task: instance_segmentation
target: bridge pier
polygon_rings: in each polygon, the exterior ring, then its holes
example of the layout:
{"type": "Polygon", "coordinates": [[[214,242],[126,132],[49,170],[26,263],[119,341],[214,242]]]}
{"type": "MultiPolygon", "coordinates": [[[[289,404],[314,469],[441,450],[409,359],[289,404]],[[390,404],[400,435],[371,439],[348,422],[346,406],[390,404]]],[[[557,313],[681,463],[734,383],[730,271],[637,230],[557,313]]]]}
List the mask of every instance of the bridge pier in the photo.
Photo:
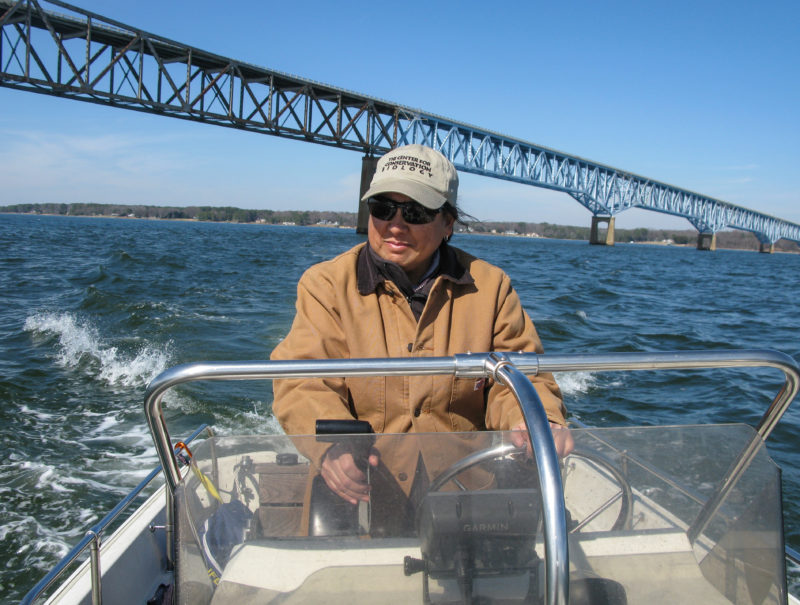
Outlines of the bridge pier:
{"type": "Polygon", "coordinates": [[[602,245],[613,246],[615,242],[614,237],[614,217],[593,216],[591,226],[590,239],[589,243],[592,245],[602,245]],[[603,235],[603,229],[599,226],[606,223],[605,233],[603,235]]]}
{"type": "Polygon", "coordinates": [[[365,234],[368,229],[369,212],[366,202],[362,202],[361,199],[368,189],[374,174],[376,170],[377,164],[379,158],[371,156],[364,156],[362,159],[362,166],[360,188],[358,200],[358,211],[356,233],[365,234]]]}
{"type": "Polygon", "coordinates": [[[697,242],[697,250],[708,251],[716,251],[716,233],[699,232],[697,242]]]}
{"type": "Polygon", "coordinates": [[[774,253],[774,247],[775,249],[774,243],[766,242],[760,242],[759,252],[761,253],[765,253],[770,254],[774,253]]]}

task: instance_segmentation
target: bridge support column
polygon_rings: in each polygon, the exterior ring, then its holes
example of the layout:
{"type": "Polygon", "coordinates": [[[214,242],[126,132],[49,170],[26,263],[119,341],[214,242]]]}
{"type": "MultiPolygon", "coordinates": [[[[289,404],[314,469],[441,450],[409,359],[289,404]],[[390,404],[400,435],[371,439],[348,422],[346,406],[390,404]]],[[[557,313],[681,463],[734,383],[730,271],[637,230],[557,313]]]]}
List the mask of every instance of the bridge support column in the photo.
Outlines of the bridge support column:
{"type": "Polygon", "coordinates": [[[766,242],[760,242],[759,252],[761,253],[765,253],[770,254],[774,253],[774,247],[775,249],[774,243],[766,242]]]}
{"type": "Polygon", "coordinates": [[[602,245],[613,246],[615,242],[614,237],[614,217],[609,217],[593,216],[591,226],[590,239],[589,243],[592,245],[602,245]],[[604,234],[600,226],[602,224],[606,224],[607,226],[604,234]]]}
{"type": "Polygon", "coordinates": [[[714,233],[701,232],[698,234],[697,245],[697,250],[710,251],[716,251],[716,234],[714,233]]]}
{"type": "Polygon", "coordinates": [[[363,234],[367,233],[368,227],[369,212],[366,202],[362,202],[361,199],[368,189],[376,169],[377,163],[379,158],[365,155],[362,159],[362,165],[360,189],[358,200],[358,212],[356,232],[363,234]]]}

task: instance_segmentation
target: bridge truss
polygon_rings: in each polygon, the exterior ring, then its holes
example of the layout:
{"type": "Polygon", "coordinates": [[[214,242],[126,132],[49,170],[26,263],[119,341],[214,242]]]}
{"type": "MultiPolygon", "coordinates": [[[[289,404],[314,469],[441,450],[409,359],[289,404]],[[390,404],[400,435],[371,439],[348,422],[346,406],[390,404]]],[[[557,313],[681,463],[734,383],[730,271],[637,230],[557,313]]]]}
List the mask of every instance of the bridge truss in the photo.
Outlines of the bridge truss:
{"type": "Polygon", "coordinates": [[[601,164],[418,110],[224,57],[139,30],[57,0],[46,2],[59,10],[43,10],[44,0],[0,0],[0,86],[125,108],[360,151],[367,156],[377,156],[400,144],[421,143],[440,150],[462,171],[566,192],[597,217],[612,217],[626,209],[639,208],[687,218],[701,233],[714,233],[727,227],[753,232],[763,244],[773,244],[781,238],[800,242],[800,225],[601,164]]]}

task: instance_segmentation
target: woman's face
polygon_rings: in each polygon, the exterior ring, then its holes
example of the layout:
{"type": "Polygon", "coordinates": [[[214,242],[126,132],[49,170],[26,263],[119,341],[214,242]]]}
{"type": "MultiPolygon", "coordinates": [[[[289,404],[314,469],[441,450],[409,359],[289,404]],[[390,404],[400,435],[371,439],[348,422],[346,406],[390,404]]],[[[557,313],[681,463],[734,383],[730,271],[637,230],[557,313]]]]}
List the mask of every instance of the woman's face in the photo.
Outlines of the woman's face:
{"type": "MultiPolygon", "coordinates": [[[[443,240],[452,234],[454,219],[448,212],[439,212],[432,222],[424,224],[410,224],[405,222],[399,208],[391,220],[380,220],[370,214],[368,228],[368,238],[370,246],[381,258],[394,262],[404,270],[412,283],[417,283],[429,267],[431,259],[443,240]]],[[[409,203],[412,199],[400,193],[387,193],[382,196],[399,203],[409,203]]]]}

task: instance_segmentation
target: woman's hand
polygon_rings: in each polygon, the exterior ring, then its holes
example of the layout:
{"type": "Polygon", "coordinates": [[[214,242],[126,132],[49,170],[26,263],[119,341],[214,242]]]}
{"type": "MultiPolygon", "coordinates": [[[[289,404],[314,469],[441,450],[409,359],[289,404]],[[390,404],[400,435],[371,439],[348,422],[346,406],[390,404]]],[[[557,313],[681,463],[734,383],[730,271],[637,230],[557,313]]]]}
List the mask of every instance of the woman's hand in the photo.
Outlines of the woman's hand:
{"type": "MultiPolygon", "coordinates": [[[[557,453],[561,457],[565,457],[573,451],[574,447],[574,441],[570,431],[568,428],[556,423],[549,422],[557,453]]],[[[527,427],[523,421],[512,429],[512,434],[511,439],[513,444],[518,447],[526,446],[527,455],[532,455],[532,449],[528,437],[527,427]]]]}
{"type": "MultiPolygon", "coordinates": [[[[359,501],[369,501],[369,486],[366,475],[358,466],[352,453],[337,443],[327,451],[322,461],[320,473],[330,489],[340,497],[351,504],[355,504],[359,501]]],[[[373,448],[369,454],[367,462],[371,467],[376,467],[380,461],[377,451],[373,448]]]]}

